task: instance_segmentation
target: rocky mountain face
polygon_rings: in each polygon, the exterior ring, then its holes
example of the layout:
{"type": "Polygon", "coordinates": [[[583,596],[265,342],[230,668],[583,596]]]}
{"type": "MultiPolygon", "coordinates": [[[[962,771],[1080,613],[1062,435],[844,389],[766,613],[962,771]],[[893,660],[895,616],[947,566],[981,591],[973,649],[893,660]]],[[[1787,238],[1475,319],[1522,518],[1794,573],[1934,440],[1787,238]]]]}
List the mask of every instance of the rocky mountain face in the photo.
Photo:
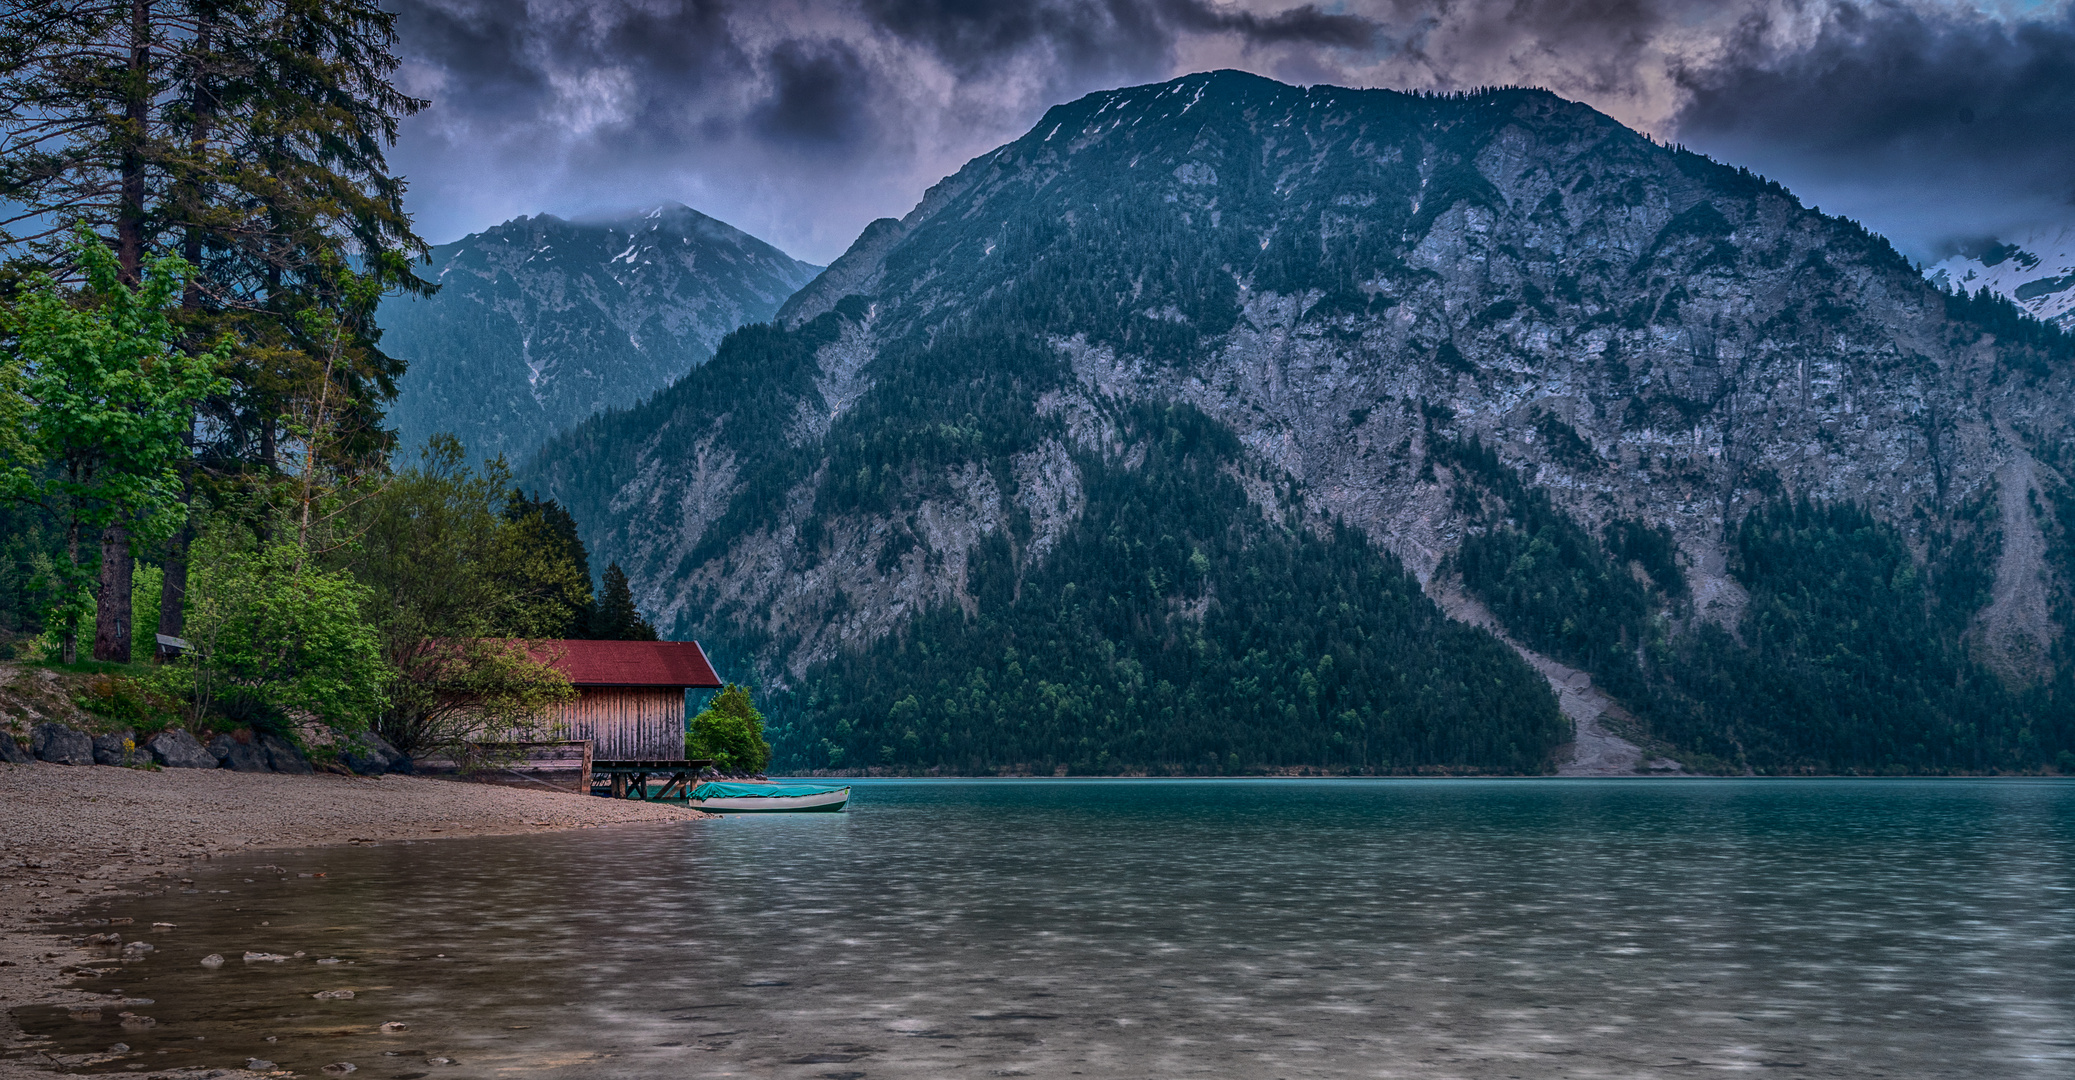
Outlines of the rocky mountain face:
{"type": "Polygon", "coordinates": [[[528,476],[575,511],[594,550],[628,568],[644,610],[781,692],[779,748],[789,767],[1131,771],[1538,769],[1608,727],[1697,769],[1767,772],[2075,768],[2069,650],[2075,356],[2067,338],[1996,299],[1949,297],[1863,228],[1810,210],[1776,183],[1645,138],[1582,105],[1533,90],[1438,96],[1310,87],[1221,71],[1085,97],[938,184],[906,218],[878,222],[766,326],[736,333],[712,362],[640,408],[591,422],[548,447],[528,476]]]}
{"type": "Polygon", "coordinates": [[[1929,268],[1926,275],[1941,288],[1974,291],[1984,288],[2010,299],[2034,317],[2075,332],[2075,225],[2052,229],[2036,229],[2008,243],[1993,241],[1960,251],[1929,268]]]}
{"type": "Polygon", "coordinates": [[[769,319],[781,303],[821,269],[791,258],[765,242],[681,205],[668,204],[623,220],[569,221],[549,215],[520,218],[434,249],[425,276],[441,285],[431,298],[391,298],[378,313],[386,350],[410,363],[390,415],[408,452],[434,433],[455,433],[474,456],[521,459],[554,434],[596,413],[637,404],[710,358],[723,337],[738,326],[769,319]]]}

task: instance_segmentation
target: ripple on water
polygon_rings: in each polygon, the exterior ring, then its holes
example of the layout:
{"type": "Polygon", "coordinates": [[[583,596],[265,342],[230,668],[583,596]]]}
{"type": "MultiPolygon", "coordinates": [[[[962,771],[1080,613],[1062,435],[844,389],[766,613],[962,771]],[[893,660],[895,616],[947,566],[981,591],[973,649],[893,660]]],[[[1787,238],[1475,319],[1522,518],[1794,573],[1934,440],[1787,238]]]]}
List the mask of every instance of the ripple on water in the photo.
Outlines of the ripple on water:
{"type": "Polygon", "coordinates": [[[1672,1068],[1795,1068],[1801,1076],[2075,1076],[2075,784],[2007,781],[1561,781],[1018,781],[858,783],[849,813],[315,851],[213,866],[195,875],[199,891],[114,901],[111,913],[178,924],[146,959],[88,981],[152,1003],[81,1011],[18,1009],[23,1025],[66,1054],[128,1050],[94,1070],[234,1065],[259,1057],[305,1074],[340,1061],[383,1075],[898,1077],[943,1075],[1654,1076],[1672,1068]],[[201,967],[204,954],[305,954],[305,958],[201,967]]]}

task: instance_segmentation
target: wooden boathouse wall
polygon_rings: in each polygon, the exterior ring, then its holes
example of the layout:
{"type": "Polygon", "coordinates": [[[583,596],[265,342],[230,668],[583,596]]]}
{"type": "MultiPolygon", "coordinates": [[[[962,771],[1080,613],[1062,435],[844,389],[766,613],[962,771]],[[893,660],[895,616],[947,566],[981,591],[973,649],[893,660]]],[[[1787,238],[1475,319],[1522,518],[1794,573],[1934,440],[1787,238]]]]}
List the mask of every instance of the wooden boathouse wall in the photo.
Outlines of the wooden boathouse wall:
{"type": "Polygon", "coordinates": [[[682,687],[628,686],[586,686],[577,687],[577,697],[563,707],[563,723],[568,739],[593,741],[593,757],[600,760],[677,760],[685,757],[685,693],[682,687]]]}
{"type": "Polygon", "coordinates": [[[592,742],[592,758],[599,761],[682,761],[685,757],[686,692],[690,689],[719,690],[723,685],[697,642],[602,640],[563,640],[534,643],[534,657],[561,670],[576,691],[576,697],[559,709],[558,737],[592,742]]]}

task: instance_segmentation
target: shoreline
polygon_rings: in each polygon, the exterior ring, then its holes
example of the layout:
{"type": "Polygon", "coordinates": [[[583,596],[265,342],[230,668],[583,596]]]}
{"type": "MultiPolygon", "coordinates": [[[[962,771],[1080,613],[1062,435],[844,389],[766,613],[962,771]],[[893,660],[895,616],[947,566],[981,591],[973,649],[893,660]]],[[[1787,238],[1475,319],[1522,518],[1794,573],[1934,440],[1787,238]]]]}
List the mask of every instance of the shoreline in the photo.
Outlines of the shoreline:
{"type": "MultiPolygon", "coordinates": [[[[36,1053],[12,1018],[16,1007],[106,1001],[93,991],[73,988],[67,970],[90,956],[57,929],[95,896],[137,895],[159,878],[176,881],[183,867],[218,856],[261,850],[445,839],[689,821],[712,817],[685,807],[393,774],[379,777],[242,773],[229,770],[145,770],[100,766],[66,766],[40,763],[0,766],[0,995],[0,1080],[30,1080],[72,1063],[36,1053]]],[[[242,1070],[139,1070],[145,1076],[262,1076],[242,1070]]]]}

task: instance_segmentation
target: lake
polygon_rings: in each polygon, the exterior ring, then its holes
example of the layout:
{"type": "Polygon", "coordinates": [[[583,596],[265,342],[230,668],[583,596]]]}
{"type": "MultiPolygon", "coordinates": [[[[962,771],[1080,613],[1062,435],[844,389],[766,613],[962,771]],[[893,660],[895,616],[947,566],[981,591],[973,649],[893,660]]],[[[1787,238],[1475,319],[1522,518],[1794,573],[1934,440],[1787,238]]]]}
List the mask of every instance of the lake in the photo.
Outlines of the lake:
{"type": "Polygon", "coordinates": [[[193,891],[120,899],[107,909],[158,951],[90,984],[152,1001],[75,1019],[51,1009],[17,1011],[26,1027],[72,1053],[127,1042],[132,1052],[101,1070],[231,1065],[259,1056],[300,1072],[349,1061],[367,1077],[770,1077],[839,1080],[909,1077],[1622,1077],[1779,1068],[1801,1077],[2075,1077],[2075,783],[2045,780],[1624,780],[860,781],[848,813],[253,855],[193,871],[193,891]],[[307,954],[284,962],[242,962],[246,950],[307,954]],[[146,1030],[120,1027],[124,1009],[158,1021],[146,1030]],[[219,971],[197,964],[212,951],[230,959],[219,971]]]}

